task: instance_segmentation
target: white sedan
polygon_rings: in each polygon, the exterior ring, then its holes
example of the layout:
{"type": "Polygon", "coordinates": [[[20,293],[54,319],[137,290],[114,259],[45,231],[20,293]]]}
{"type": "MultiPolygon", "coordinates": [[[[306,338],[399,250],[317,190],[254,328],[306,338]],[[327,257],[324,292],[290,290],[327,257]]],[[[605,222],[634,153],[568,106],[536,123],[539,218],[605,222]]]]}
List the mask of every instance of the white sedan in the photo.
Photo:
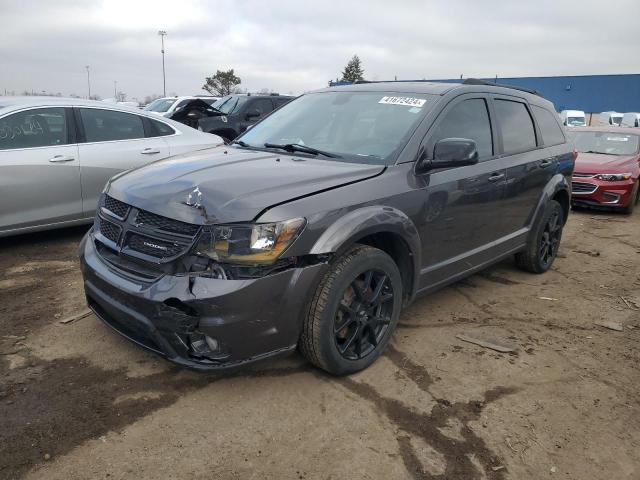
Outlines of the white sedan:
{"type": "Polygon", "coordinates": [[[170,156],[218,146],[223,143],[220,137],[198,131],[180,123],[129,107],[88,100],[42,97],[0,97],[0,237],[32,231],[92,222],[99,197],[107,180],[116,174],[170,156]]]}

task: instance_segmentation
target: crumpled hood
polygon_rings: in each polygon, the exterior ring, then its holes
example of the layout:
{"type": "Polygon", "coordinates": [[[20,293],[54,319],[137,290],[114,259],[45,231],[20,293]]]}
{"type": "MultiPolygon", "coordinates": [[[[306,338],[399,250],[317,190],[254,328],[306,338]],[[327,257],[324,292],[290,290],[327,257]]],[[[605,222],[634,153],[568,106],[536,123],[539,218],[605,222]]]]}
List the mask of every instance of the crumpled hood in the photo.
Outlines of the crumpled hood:
{"type": "Polygon", "coordinates": [[[637,155],[624,156],[587,153],[579,153],[575,163],[574,172],[581,173],[621,173],[634,172],[637,167],[637,155]]]}
{"type": "Polygon", "coordinates": [[[287,154],[246,150],[225,146],[221,146],[162,160],[128,172],[113,179],[108,188],[109,195],[128,204],[161,215],[191,223],[223,223],[251,221],[268,208],[291,200],[376,176],[384,171],[385,166],[357,164],[304,157],[298,157],[287,154]]]}

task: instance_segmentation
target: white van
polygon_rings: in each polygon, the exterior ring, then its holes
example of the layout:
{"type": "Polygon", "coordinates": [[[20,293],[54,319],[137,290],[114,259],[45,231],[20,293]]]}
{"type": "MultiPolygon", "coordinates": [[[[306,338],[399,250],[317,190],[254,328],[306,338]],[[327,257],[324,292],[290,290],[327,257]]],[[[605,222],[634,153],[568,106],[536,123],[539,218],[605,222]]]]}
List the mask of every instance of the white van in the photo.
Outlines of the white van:
{"type": "Polygon", "coordinates": [[[607,111],[599,114],[597,123],[596,125],[600,126],[604,125],[615,126],[620,126],[624,114],[613,111],[607,111]]]}
{"type": "Polygon", "coordinates": [[[621,126],[626,127],[640,127],[640,113],[634,112],[630,112],[624,114],[621,124],[621,126]]]}
{"type": "Polygon", "coordinates": [[[571,127],[578,126],[587,126],[585,113],[583,111],[573,110],[564,110],[560,112],[560,118],[563,125],[571,127]]]}

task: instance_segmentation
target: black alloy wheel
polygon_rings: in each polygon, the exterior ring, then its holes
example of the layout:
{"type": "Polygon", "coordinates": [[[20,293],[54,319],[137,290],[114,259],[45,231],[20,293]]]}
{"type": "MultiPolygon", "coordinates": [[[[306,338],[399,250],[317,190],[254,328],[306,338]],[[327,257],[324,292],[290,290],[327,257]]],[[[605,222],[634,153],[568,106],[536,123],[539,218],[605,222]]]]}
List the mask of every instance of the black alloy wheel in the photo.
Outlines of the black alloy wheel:
{"type": "Polygon", "coordinates": [[[358,360],[370,354],[381,342],[391,321],[393,310],[394,291],[388,276],[383,271],[372,269],[357,276],[344,291],[335,316],[333,329],[335,343],[338,350],[345,359],[352,360],[358,360]]]}
{"type": "Polygon", "coordinates": [[[560,213],[555,211],[548,219],[544,227],[539,248],[539,256],[543,267],[548,268],[556,257],[559,247],[562,230],[562,223],[560,217],[560,213]]]}

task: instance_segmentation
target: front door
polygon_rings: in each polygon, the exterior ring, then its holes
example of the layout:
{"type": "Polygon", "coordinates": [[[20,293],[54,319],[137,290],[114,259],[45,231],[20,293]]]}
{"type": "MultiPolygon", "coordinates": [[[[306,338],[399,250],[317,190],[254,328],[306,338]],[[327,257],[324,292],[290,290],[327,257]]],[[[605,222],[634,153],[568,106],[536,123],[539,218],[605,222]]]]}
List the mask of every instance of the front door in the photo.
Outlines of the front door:
{"type": "Polygon", "coordinates": [[[32,108],[9,114],[0,119],[0,231],[5,231],[82,219],[82,209],[78,147],[74,142],[75,134],[70,110],[62,107],[32,108]]]}
{"type": "Polygon", "coordinates": [[[492,244],[501,237],[500,219],[504,209],[503,199],[506,174],[503,162],[496,154],[495,143],[488,99],[485,95],[469,95],[458,96],[443,111],[426,137],[423,146],[431,157],[437,141],[447,138],[464,138],[474,140],[478,148],[479,162],[474,165],[429,172],[422,176],[424,196],[421,218],[417,220],[423,245],[421,288],[433,287],[450,278],[473,268],[494,255],[492,244]]]}
{"type": "Polygon", "coordinates": [[[170,155],[168,144],[160,137],[146,137],[143,117],[131,113],[97,108],[79,108],[78,111],[84,133],[84,142],[80,143],[79,148],[83,207],[84,216],[93,216],[101,193],[107,181],[113,176],[123,171],[135,168],[170,155]]]}

